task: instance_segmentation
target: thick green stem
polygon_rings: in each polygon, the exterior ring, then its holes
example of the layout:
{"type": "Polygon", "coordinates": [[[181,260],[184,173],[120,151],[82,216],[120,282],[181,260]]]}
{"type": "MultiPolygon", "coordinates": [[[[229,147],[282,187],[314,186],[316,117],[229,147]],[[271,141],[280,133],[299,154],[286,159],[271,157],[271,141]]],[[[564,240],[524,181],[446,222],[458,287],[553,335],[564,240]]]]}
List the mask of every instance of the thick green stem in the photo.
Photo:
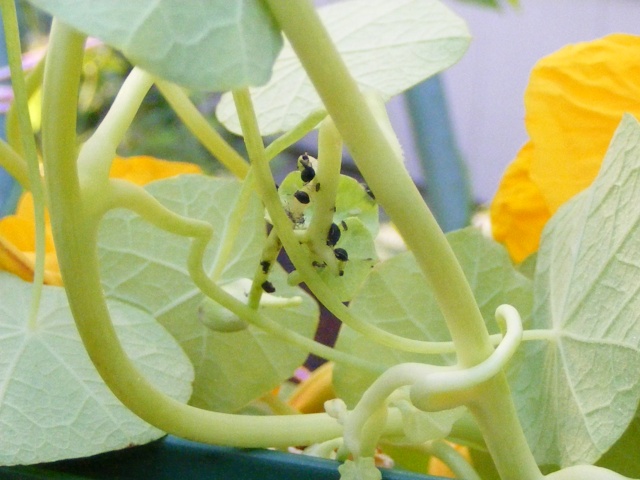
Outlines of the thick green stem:
{"type": "Polygon", "coordinates": [[[156,84],[158,88],[174,111],[191,132],[210,153],[237,178],[244,179],[249,171],[249,166],[236,150],[232,148],[209,123],[198,110],[181,87],[165,81],[157,79],[156,84]]]}
{"type": "MultiPolygon", "coordinates": [[[[5,129],[7,141],[12,148],[20,155],[26,154],[23,149],[18,118],[18,110],[17,105],[14,101],[10,107],[6,115],[5,129]]],[[[28,100],[31,100],[35,94],[41,88],[44,71],[44,57],[38,63],[32,71],[25,77],[25,82],[28,100]]]]}
{"type": "Polygon", "coordinates": [[[124,404],[143,419],[161,429],[182,437],[204,442],[244,447],[302,445],[327,440],[340,435],[341,427],[331,418],[325,414],[276,417],[257,417],[216,413],[195,408],[181,403],[156,390],[135,368],[122,349],[112,326],[100,283],[96,248],[97,222],[87,214],[82,202],[90,202],[92,198],[82,198],[76,164],[75,133],[78,89],[82,62],[84,36],[54,20],[47,62],[43,98],[43,147],[46,177],[51,201],[51,221],[62,275],[73,315],[88,353],[104,381],[124,404]]]}
{"type": "Polygon", "coordinates": [[[314,212],[308,230],[308,235],[312,242],[319,242],[318,249],[326,246],[326,239],[329,228],[333,221],[335,209],[335,202],[339,183],[342,157],[342,140],[331,119],[327,118],[321,123],[318,140],[318,167],[316,171],[315,182],[321,188],[314,194],[314,212]]]}
{"type": "Polygon", "coordinates": [[[282,135],[270,143],[265,149],[267,159],[270,161],[280,153],[301,139],[320,123],[326,116],[326,111],[322,110],[314,111],[292,129],[282,135]]]}
{"type": "Polygon", "coordinates": [[[451,352],[453,345],[449,342],[427,342],[401,337],[370,324],[352,315],[350,311],[324,282],[313,267],[308,257],[308,251],[302,248],[293,230],[291,222],[284,211],[269,166],[249,92],[245,89],[233,92],[235,102],[248,151],[256,177],[256,187],[287,253],[301,278],[323,305],[345,324],[374,341],[400,350],[433,354],[451,352]]]}
{"type": "Polygon", "coordinates": [[[29,190],[30,186],[28,168],[26,163],[24,160],[7,142],[0,140],[0,166],[6,170],[20,185],[25,190],[29,190]]]}
{"type": "Polygon", "coordinates": [[[311,3],[307,0],[290,3],[276,0],[266,0],[274,15],[296,52],[362,174],[381,205],[395,224],[428,280],[441,307],[463,366],[469,366],[484,360],[492,350],[485,325],[468,283],[454,254],[433,216],[427,207],[392,145],[386,139],[358,88],[345,66],[320,21],[311,3]]]}
{"type": "MultiPolygon", "coordinates": [[[[327,33],[310,1],[284,2],[280,0],[265,0],[290,42],[369,186],[404,238],[429,282],[440,306],[455,345],[460,365],[466,367],[479,363],[491,354],[492,348],[487,330],[469,285],[453,252],[391,144],[386,138],[370,112],[364,99],[327,33]]],[[[502,373],[479,388],[477,401],[472,409],[484,434],[499,471],[504,479],[537,480],[541,477],[518,421],[505,376],[502,373]]]]}
{"type": "Polygon", "coordinates": [[[453,448],[450,444],[443,440],[437,440],[429,443],[425,447],[425,451],[439,459],[459,478],[467,480],[481,480],[481,478],[473,468],[458,451],[453,448]]]}
{"type": "MultiPolygon", "coordinates": [[[[36,258],[33,281],[34,287],[29,318],[29,327],[33,329],[37,323],[37,317],[44,280],[45,260],[45,197],[43,184],[40,173],[40,168],[34,134],[31,123],[28,106],[28,94],[22,67],[21,49],[16,8],[13,0],[0,0],[0,6],[4,27],[8,58],[14,95],[14,102],[17,109],[18,129],[20,133],[21,145],[26,160],[29,183],[33,197],[35,224],[35,248],[36,258]]],[[[14,162],[17,167],[19,162],[14,162]]]]}
{"type": "Polygon", "coordinates": [[[383,371],[383,367],[375,365],[353,355],[335,350],[286,328],[257,311],[257,307],[244,304],[216,284],[205,272],[203,265],[206,248],[213,234],[212,224],[199,220],[183,217],[168,209],[141,187],[122,180],[111,179],[108,187],[101,196],[100,208],[92,209],[89,213],[93,215],[89,221],[97,221],[109,208],[124,208],[132,210],[145,220],[161,229],[181,236],[194,237],[190,251],[188,265],[189,272],[196,285],[209,297],[241,318],[268,333],[321,357],[377,373],[383,371]]]}
{"type": "Polygon", "coordinates": [[[146,95],[153,84],[152,77],[144,71],[138,68],[134,68],[124,82],[107,114],[96,130],[81,148],[78,163],[80,179],[83,188],[103,188],[109,177],[110,168],[118,146],[124,137],[146,95]]]}

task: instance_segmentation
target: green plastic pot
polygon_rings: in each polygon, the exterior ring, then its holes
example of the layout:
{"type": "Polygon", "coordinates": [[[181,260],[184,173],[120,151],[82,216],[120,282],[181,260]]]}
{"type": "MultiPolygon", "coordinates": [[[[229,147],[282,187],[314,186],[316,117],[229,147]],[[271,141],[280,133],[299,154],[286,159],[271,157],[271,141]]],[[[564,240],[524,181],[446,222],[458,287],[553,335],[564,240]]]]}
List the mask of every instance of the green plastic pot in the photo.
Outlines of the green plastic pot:
{"type": "MultiPolygon", "coordinates": [[[[132,480],[190,480],[194,479],[227,480],[339,480],[338,470],[339,462],[306,456],[261,449],[247,450],[198,444],[169,436],[161,440],[146,445],[84,458],[37,465],[0,468],[0,479],[42,479],[46,478],[74,480],[87,479],[132,480]]],[[[382,470],[382,477],[386,480],[434,480],[440,478],[395,470],[382,470]]]]}

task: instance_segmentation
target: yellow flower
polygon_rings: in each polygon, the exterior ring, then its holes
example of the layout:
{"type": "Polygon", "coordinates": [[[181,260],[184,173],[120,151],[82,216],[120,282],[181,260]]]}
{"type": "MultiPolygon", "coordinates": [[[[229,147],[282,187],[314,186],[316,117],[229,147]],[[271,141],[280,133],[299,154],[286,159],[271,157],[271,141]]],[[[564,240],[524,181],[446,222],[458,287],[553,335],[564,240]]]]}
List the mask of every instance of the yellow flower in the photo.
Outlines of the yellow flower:
{"type": "MultiPolygon", "coordinates": [[[[35,263],[35,229],[33,203],[32,195],[27,192],[20,198],[17,210],[15,214],[0,219],[0,270],[4,270],[14,274],[27,281],[32,281],[35,263]]],[[[194,164],[167,161],[145,156],[126,158],[115,158],[110,171],[110,177],[115,178],[125,179],[139,185],[144,185],[152,181],[187,173],[201,173],[200,168],[194,164]]],[[[49,285],[62,285],[49,219],[46,213],[45,240],[46,257],[45,262],[45,283],[49,285]]]]}
{"type": "Polygon", "coordinates": [[[539,61],[534,68],[525,95],[525,121],[530,140],[522,149],[506,171],[491,206],[490,213],[494,238],[505,244],[515,262],[520,262],[537,250],[544,225],[563,203],[590,185],[597,174],[611,138],[624,113],[640,116],[640,37],[622,34],[615,34],[593,41],[568,46],[539,61]]]}

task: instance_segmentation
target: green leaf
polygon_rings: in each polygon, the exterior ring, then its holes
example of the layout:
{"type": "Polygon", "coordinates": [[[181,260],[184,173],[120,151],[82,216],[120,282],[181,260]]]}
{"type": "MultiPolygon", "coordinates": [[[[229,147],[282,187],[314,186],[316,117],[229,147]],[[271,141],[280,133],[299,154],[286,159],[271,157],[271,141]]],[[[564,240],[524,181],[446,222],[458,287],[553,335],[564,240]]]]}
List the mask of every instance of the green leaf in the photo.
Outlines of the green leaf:
{"type": "MultiPolygon", "coordinates": [[[[349,307],[352,314],[388,331],[408,338],[435,341],[445,341],[450,339],[444,320],[427,282],[412,254],[407,252],[396,256],[376,266],[356,294],[349,307]]],[[[515,270],[507,253],[502,246],[484,236],[476,229],[468,228],[446,235],[470,283],[483,315],[492,332],[499,332],[494,318],[496,307],[507,302],[516,307],[526,323],[532,307],[532,282],[515,270]]],[[[451,364],[455,360],[450,356],[431,356],[401,352],[375,344],[346,327],[342,327],[336,348],[391,366],[402,362],[425,362],[439,364],[451,364]]],[[[376,377],[351,367],[345,368],[337,364],[334,373],[334,383],[338,393],[349,405],[353,406],[376,377]]]]}
{"type": "Polygon", "coordinates": [[[130,61],[153,74],[186,87],[199,90],[227,91],[234,88],[262,85],[269,79],[273,63],[282,46],[282,38],[265,5],[259,0],[210,0],[194,2],[185,2],[178,0],[156,0],[152,2],[121,0],[111,0],[107,2],[85,2],[74,0],[28,0],[33,4],[87,35],[94,36],[123,52],[130,61]]]}
{"type": "MultiPolygon", "coordinates": [[[[275,339],[252,326],[237,332],[215,332],[203,325],[198,316],[198,308],[204,297],[188,276],[186,263],[190,240],[158,230],[128,211],[109,212],[100,229],[99,246],[103,282],[106,295],[134,305],[152,314],[173,334],[194,364],[196,371],[192,404],[219,411],[235,411],[280,384],[305,360],[307,353],[282,341],[275,339]]],[[[152,183],[146,188],[163,204],[179,214],[211,222],[215,230],[214,237],[207,249],[204,268],[221,284],[252,277],[258,267],[265,240],[264,211],[257,198],[252,195],[247,203],[241,195],[241,186],[237,181],[216,179],[199,175],[190,175],[152,183]]],[[[303,300],[301,305],[289,308],[262,308],[262,314],[307,337],[314,337],[319,312],[316,303],[300,288],[287,286],[285,273],[275,265],[269,279],[277,289],[277,295],[286,297],[300,296],[303,300]]]]}
{"type": "MultiPolygon", "coordinates": [[[[463,21],[439,2],[426,0],[400,0],[391,2],[384,0],[353,0],[337,3],[319,10],[322,19],[351,73],[363,90],[374,91],[388,99],[452,65],[459,60],[468,47],[470,36],[463,21]]],[[[274,66],[273,75],[267,86],[251,90],[261,133],[267,135],[289,130],[322,105],[309,80],[290,46],[286,43],[274,66]]],[[[231,96],[226,93],[218,106],[216,115],[226,128],[235,133],[242,134],[231,96]]]]}
{"type": "MultiPolygon", "coordinates": [[[[70,312],[63,288],[44,286],[36,328],[28,328],[28,320],[32,285],[5,273],[0,273],[0,426],[0,464],[5,465],[47,462],[67,458],[82,457],[145,443],[161,437],[164,433],[142,421],[119,402],[102,381],[86,353],[70,312]]],[[[175,340],[149,315],[129,305],[109,300],[108,304],[116,330],[125,350],[146,378],[167,394],[185,403],[190,398],[193,367],[175,340]]]]}
{"type": "Polygon", "coordinates": [[[399,402],[395,402],[391,405],[397,406],[400,411],[403,419],[403,431],[409,444],[422,444],[428,441],[440,439],[444,438],[450,434],[453,424],[461,418],[465,412],[465,407],[460,407],[446,411],[430,412],[425,412],[418,409],[405,399],[404,401],[399,402]]]}
{"type": "Polygon", "coordinates": [[[378,260],[372,235],[358,218],[350,217],[343,221],[343,225],[347,226],[347,230],[343,232],[335,247],[344,249],[348,254],[349,260],[342,265],[343,275],[337,276],[326,269],[319,269],[319,275],[337,296],[343,301],[349,301],[370,272],[378,260]]]}
{"type": "Polygon", "coordinates": [[[640,377],[632,372],[640,372],[640,312],[638,248],[640,244],[640,191],[637,187],[640,169],[640,127],[633,117],[625,115],[612,141],[597,178],[589,188],[561,207],[545,227],[538,256],[535,279],[534,328],[550,328],[549,342],[534,342],[524,348],[526,370],[512,383],[527,436],[539,463],[567,466],[578,463],[593,463],[621,436],[634,417],[640,397],[640,377]]]}

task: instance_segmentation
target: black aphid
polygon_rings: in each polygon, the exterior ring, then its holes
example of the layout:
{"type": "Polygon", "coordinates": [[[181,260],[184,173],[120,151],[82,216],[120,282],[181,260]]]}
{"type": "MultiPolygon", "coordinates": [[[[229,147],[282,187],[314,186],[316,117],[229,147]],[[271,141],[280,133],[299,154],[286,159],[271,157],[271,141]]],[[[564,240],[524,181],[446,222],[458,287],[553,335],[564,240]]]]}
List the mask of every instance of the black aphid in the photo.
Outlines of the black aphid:
{"type": "Polygon", "coordinates": [[[310,202],[310,198],[308,194],[303,191],[299,190],[294,193],[294,197],[301,203],[303,204],[307,204],[310,202]]]}
{"type": "Polygon", "coordinates": [[[316,192],[320,191],[320,183],[317,183],[315,186],[315,190],[316,192]]]}
{"type": "Polygon", "coordinates": [[[299,161],[300,165],[304,168],[313,166],[311,164],[311,163],[310,159],[307,153],[305,153],[299,157],[299,161]]]}
{"type": "Polygon", "coordinates": [[[334,250],[334,254],[337,259],[341,261],[348,261],[348,254],[346,250],[342,248],[335,248],[334,250]]]}
{"type": "Polygon", "coordinates": [[[365,191],[367,194],[371,199],[375,200],[375,196],[374,194],[368,185],[364,184],[363,186],[365,191]]]}
{"type": "Polygon", "coordinates": [[[272,283],[268,281],[264,281],[261,285],[262,289],[267,293],[274,293],[276,290],[272,283]]]}
{"type": "Polygon", "coordinates": [[[346,222],[343,219],[341,222],[341,226],[344,231],[347,231],[348,230],[348,226],[346,222]]]}
{"type": "Polygon", "coordinates": [[[269,261],[264,260],[260,262],[260,265],[262,269],[263,273],[267,274],[269,270],[271,265],[269,261]]]}
{"type": "Polygon", "coordinates": [[[338,226],[334,223],[332,223],[329,228],[327,237],[326,244],[331,247],[336,245],[340,238],[341,234],[341,232],[338,226]]]}
{"type": "Polygon", "coordinates": [[[303,182],[307,183],[314,179],[316,174],[316,173],[313,167],[309,165],[310,166],[303,166],[303,168],[301,172],[301,178],[303,182]]]}

